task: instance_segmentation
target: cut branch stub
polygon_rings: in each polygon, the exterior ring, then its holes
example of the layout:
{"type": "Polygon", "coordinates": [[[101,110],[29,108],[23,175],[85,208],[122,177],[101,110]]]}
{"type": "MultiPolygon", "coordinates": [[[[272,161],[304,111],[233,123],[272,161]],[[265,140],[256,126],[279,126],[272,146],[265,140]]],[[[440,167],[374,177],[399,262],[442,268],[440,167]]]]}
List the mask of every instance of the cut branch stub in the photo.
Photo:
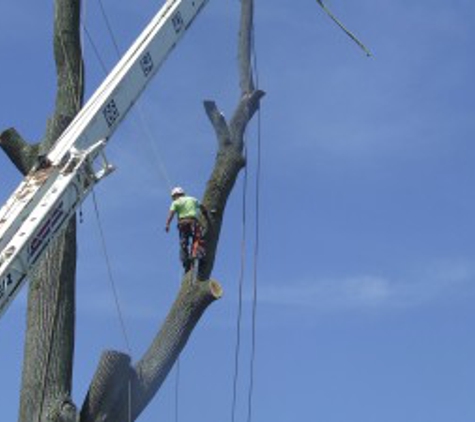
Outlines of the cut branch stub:
{"type": "Polygon", "coordinates": [[[0,145],[3,150],[11,161],[22,174],[26,175],[35,163],[39,148],[39,144],[31,145],[24,140],[15,128],[10,128],[0,133],[0,145]]]}
{"type": "Polygon", "coordinates": [[[130,364],[131,360],[129,356],[123,353],[115,351],[105,351],[102,355],[82,408],[80,416],[80,421],[101,421],[111,410],[110,406],[116,402],[121,391],[122,386],[127,383],[131,376],[132,369],[130,364]]]}

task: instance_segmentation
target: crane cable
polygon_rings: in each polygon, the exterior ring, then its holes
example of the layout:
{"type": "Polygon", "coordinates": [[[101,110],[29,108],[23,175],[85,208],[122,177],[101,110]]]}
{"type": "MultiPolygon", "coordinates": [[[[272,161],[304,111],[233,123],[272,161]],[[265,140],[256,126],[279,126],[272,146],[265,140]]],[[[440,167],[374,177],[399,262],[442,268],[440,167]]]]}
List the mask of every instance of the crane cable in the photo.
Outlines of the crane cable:
{"type": "MultiPolygon", "coordinates": [[[[123,314],[121,307],[115,280],[112,270],[111,260],[109,255],[106,241],[102,223],[100,216],[96,194],[94,189],[92,189],[92,194],[95,214],[101,241],[102,249],[106,264],[108,277],[112,292],[122,334],[129,356],[132,356],[132,350],[123,314]]],[[[128,421],[132,422],[132,385],[130,377],[127,383],[127,397],[128,421]]]]}
{"type": "MultiPolygon", "coordinates": [[[[247,197],[248,175],[247,164],[244,168],[244,175],[242,197],[242,211],[241,254],[240,269],[238,286],[238,307],[237,312],[236,335],[234,366],[232,403],[231,414],[231,421],[235,422],[237,402],[237,396],[239,372],[240,368],[239,364],[240,360],[241,344],[242,307],[243,301],[243,290],[245,269],[246,245],[246,224],[247,220],[246,216],[247,206],[247,197]]],[[[244,153],[244,157],[247,161],[247,146],[245,142],[244,153]]]]}
{"type": "MultiPolygon", "coordinates": [[[[258,264],[260,240],[260,207],[261,173],[262,125],[261,108],[260,104],[257,113],[257,154],[256,173],[255,196],[255,233],[253,257],[253,288],[252,311],[252,332],[250,369],[250,379],[248,397],[248,411],[247,422],[251,422],[252,418],[254,385],[255,383],[255,368],[257,340],[257,315],[258,293],[258,264]]],[[[251,30],[251,41],[252,61],[256,82],[256,90],[259,86],[259,74],[257,54],[255,44],[255,26],[253,20],[251,30]]]]}
{"type": "Polygon", "coordinates": [[[108,277],[110,283],[119,320],[120,326],[126,347],[128,352],[131,357],[132,353],[131,345],[127,331],[125,322],[119,299],[118,293],[114,276],[112,270],[111,260],[109,255],[102,222],[99,211],[98,203],[96,194],[94,189],[92,189],[92,194],[94,209],[95,214],[101,241],[101,245],[103,250],[104,257],[106,262],[108,277]]]}
{"type": "MultiPolygon", "coordinates": [[[[251,321],[251,346],[249,371],[248,404],[247,421],[251,422],[252,418],[252,405],[255,381],[254,377],[255,369],[257,338],[257,314],[258,292],[258,264],[260,232],[259,222],[260,212],[261,158],[261,115],[259,109],[258,114],[257,157],[255,195],[255,232],[253,254],[252,308],[251,321]]],[[[243,308],[243,300],[244,282],[246,262],[246,248],[247,204],[248,172],[247,165],[244,169],[244,175],[242,201],[242,222],[241,245],[241,258],[238,288],[238,302],[234,366],[232,404],[231,411],[231,421],[235,422],[236,416],[238,383],[240,368],[241,339],[243,308]]],[[[247,148],[246,146],[244,156],[247,157],[247,148]]]]}
{"type": "Polygon", "coordinates": [[[257,150],[256,186],[255,203],[255,233],[253,257],[253,286],[252,309],[252,321],[251,325],[252,329],[251,338],[251,355],[249,372],[250,370],[250,379],[248,397],[248,416],[247,421],[250,422],[252,419],[252,411],[254,387],[255,379],[254,380],[255,371],[255,367],[257,339],[257,314],[258,292],[258,263],[259,251],[260,229],[259,225],[260,209],[260,183],[261,161],[261,135],[260,137],[261,121],[260,112],[258,112],[258,135],[257,150]]]}
{"type": "MultiPolygon", "coordinates": [[[[252,310],[251,319],[251,346],[249,366],[249,382],[247,400],[247,422],[252,422],[254,386],[255,384],[255,379],[254,375],[255,371],[257,339],[257,327],[258,279],[259,238],[260,230],[259,222],[260,212],[261,158],[262,131],[261,130],[261,111],[259,106],[257,113],[258,122],[257,125],[257,156],[255,190],[255,232],[253,254],[252,310]]],[[[242,204],[242,224],[241,247],[241,258],[238,295],[238,303],[234,367],[233,384],[233,390],[231,414],[231,421],[235,422],[236,417],[237,395],[241,346],[242,317],[243,299],[243,290],[245,267],[246,247],[247,203],[248,173],[247,166],[244,167],[244,174],[242,204]]],[[[259,73],[257,63],[257,55],[255,47],[255,30],[254,21],[252,21],[251,28],[251,43],[252,65],[250,72],[254,71],[256,86],[258,90],[259,82],[259,73]]],[[[244,157],[247,163],[247,140],[245,140],[244,157]]]]}
{"type": "MultiPolygon", "coordinates": [[[[152,155],[158,166],[154,167],[158,170],[159,176],[165,181],[169,192],[172,188],[172,183],[167,169],[162,158],[161,159],[160,153],[154,141],[155,137],[152,133],[150,125],[146,119],[143,109],[139,101],[136,105],[141,125],[147,141],[148,141],[152,151],[152,155]]],[[[102,0],[97,0],[99,4],[102,16],[108,31],[110,38],[115,50],[117,57],[121,58],[121,53],[118,42],[113,30],[102,0]]],[[[100,61],[106,74],[108,73],[101,59],[100,61]]],[[[139,125],[137,121],[133,120],[138,127],[139,125]]],[[[98,49],[94,49],[96,53],[98,49]]]]}

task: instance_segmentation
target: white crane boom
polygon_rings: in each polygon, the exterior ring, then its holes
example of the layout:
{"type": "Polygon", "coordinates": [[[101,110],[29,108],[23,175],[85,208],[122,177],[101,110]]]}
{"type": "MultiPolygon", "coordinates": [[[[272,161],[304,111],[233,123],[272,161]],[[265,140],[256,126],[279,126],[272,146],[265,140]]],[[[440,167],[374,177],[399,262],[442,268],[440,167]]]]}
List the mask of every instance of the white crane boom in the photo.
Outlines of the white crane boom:
{"type": "Polygon", "coordinates": [[[48,245],[65,227],[67,222],[96,183],[113,170],[104,158],[102,168],[97,172],[93,166],[111,136],[153,76],[175,46],[201,9],[207,4],[208,0],[168,0],[143,31],[55,143],[43,163],[30,172],[0,210],[0,317],[24,284],[28,275],[37,263],[48,245]]]}

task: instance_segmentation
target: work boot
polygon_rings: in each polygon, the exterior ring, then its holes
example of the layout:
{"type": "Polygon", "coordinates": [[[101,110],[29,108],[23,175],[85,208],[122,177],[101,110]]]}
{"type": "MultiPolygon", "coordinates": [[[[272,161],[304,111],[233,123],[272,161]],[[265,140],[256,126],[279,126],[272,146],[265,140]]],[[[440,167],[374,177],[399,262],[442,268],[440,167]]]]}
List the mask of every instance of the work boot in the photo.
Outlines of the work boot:
{"type": "Polygon", "coordinates": [[[192,266],[193,260],[189,258],[187,258],[183,263],[183,265],[185,273],[189,271],[190,270],[192,266]]]}

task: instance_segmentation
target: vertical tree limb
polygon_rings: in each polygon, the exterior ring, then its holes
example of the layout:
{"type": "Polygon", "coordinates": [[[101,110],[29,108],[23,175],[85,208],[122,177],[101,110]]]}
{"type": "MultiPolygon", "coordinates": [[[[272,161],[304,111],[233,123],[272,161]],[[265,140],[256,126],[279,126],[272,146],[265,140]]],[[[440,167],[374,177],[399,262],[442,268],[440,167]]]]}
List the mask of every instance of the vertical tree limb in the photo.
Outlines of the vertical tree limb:
{"type": "MultiPolygon", "coordinates": [[[[71,392],[75,328],[75,284],[76,254],[76,222],[74,217],[68,225],[66,230],[52,244],[32,277],[29,285],[27,327],[25,344],[20,405],[19,422],[61,421],[65,418],[75,418],[75,409],[70,398],[71,392]]],[[[79,28],[80,16],[80,0],[55,0],[54,46],[57,74],[56,108],[53,116],[48,123],[45,138],[38,147],[38,153],[46,153],[61,134],[81,107],[83,88],[82,63],[79,28]]]]}
{"type": "Polygon", "coordinates": [[[253,42],[254,8],[253,0],[241,0],[241,12],[240,27],[238,49],[239,58],[238,63],[239,63],[240,85],[242,95],[253,92],[255,88],[254,85],[251,60],[252,56],[253,42]]]}

